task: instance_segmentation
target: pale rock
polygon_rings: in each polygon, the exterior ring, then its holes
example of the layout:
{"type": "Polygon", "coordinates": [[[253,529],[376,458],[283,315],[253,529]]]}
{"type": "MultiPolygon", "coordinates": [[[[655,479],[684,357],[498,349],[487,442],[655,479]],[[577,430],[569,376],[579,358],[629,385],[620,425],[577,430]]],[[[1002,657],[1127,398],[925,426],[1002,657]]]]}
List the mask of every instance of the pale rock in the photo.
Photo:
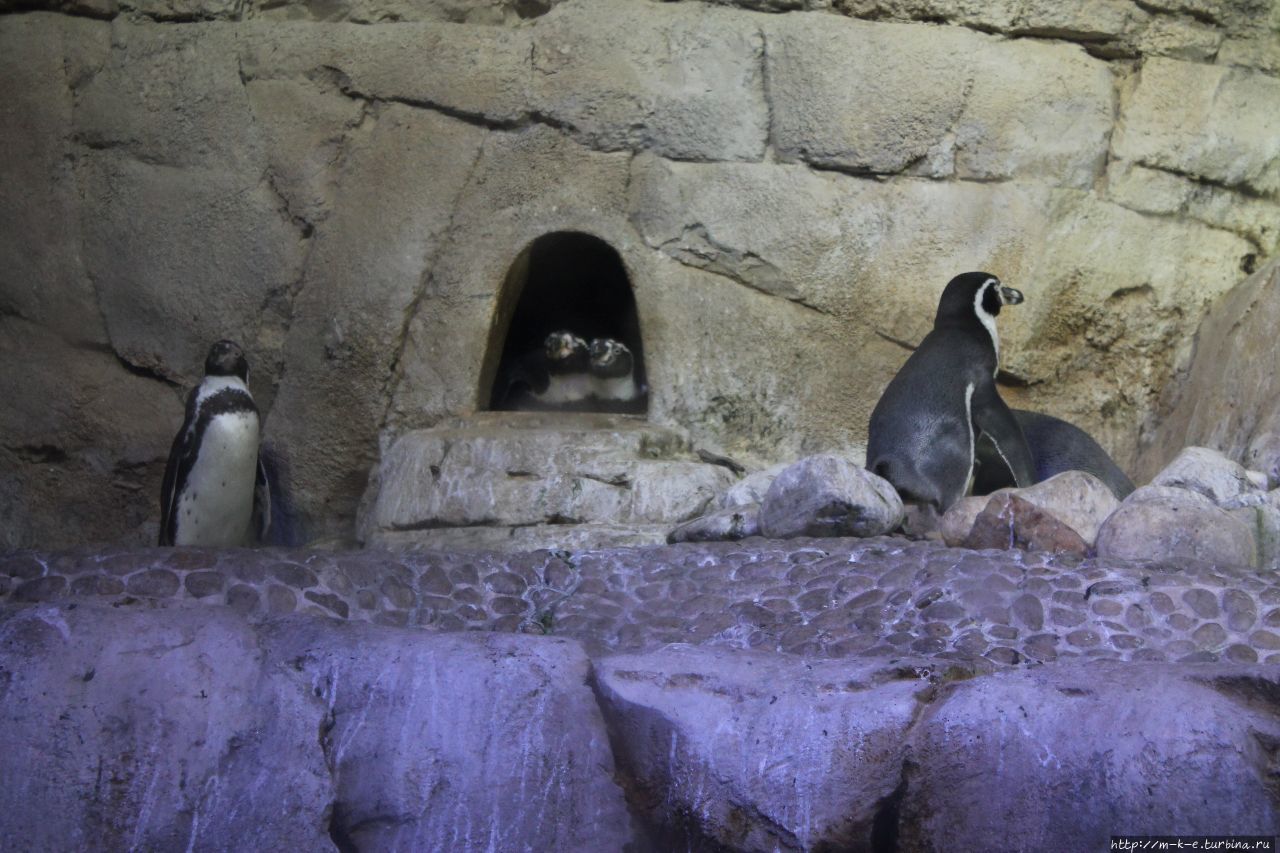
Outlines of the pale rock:
{"type": "Polygon", "coordinates": [[[721,466],[697,462],[672,461],[668,462],[641,462],[637,464],[632,484],[633,502],[630,512],[630,518],[642,523],[656,523],[666,521],[682,522],[698,516],[714,503],[715,498],[733,479],[733,474],[721,466]]]}
{"type": "Polygon", "coordinates": [[[751,472],[725,490],[718,499],[719,508],[725,509],[761,503],[777,475],[790,464],[784,462],[762,470],[751,472]]]}
{"type": "Polygon", "coordinates": [[[762,534],[771,538],[789,538],[799,536],[873,536],[888,533],[901,525],[904,515],[902,501],[888,482],[841,457],[829,456],[809,456],[785,468],[770,486],[760,510],[760,525],[762,534]]]}
{"type": "Polygon", "coordinates": [[[1096,553],[1103,558],[1139,560],[1191,559],[1237,566],[1257,566],[1258,548],[1254,532],[1249,526],[1217,506],[1208,498],[1189,489],[1156,485],[1149,485],[1136,490],[1104,522],[1098,534],[1096,553]]]}
{"type": "Polygon", "coordinates": [[[1151,480],[1151,485],[1175,487],[1190,490],[1205,496],[1220,506],[1249,493],[1257,491],[1259,487],[1251,479],[1246,469],[1217,451],[1204,447],[1187,447],[1151,480]]]}
{"type": "Polygon", "coordinates": [[[944,542],[951,547],[961,547],[969,535],[979,514],[984,510],[990,500],[990,496],[970,496],[962,498],[950,507],[939,521],[939,531],[944,542]]]}
{"type": "Polygon", "coordinates": [[[691,520],[673,529],[667,537],[667,543],[711,541],[730,541],[760,535],[759,517],[760,505],[755,503],[734,505],[691,520]]]}

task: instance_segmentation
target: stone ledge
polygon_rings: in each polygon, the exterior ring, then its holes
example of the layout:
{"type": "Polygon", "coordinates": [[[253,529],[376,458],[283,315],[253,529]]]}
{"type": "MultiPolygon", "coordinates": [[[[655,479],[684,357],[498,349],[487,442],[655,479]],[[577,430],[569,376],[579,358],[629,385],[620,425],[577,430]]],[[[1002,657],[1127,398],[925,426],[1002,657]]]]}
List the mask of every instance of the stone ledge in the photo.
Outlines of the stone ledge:
{"type": "Polygon", "coordinates": [[[538,551],[514,554],[424,552],[147,549],[44,553],[18,550],[0,556],[0,600],[18,603],[87,599],[119,606],[227,604],[254,622],[298,611],[398,627],[549,634],[579,640],[591,654],[648,651],[669,643],[777,651],[809,658],[890,658],[911,655],[1003,665],[1070,660],[1280,663],[1280,582],[1271,571],[1189,562],[1153,564],[1008,551],[976,551],[883,537],[867,539],[750,540],[582,551],[538,551]]]}

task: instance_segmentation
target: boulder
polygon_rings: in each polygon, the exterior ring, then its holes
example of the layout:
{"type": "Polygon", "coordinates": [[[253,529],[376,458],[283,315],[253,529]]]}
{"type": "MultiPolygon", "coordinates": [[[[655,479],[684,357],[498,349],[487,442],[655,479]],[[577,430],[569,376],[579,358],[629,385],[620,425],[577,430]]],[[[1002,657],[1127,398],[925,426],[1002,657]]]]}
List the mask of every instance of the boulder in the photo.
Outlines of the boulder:
{"type": "Polygon", "coordinates": [[[1076,530],[1053,514],[1014,493],[998,493],[989,499],[984,509],[978,514],[970,531],[964,542],[964,547],[975,549],[999,548],[1076,554],[1084,557],[1089,552],[1089,545],[1076,530]]]}
{"type": "Polygon", "coordinates": [[[902,501],[888,482],[839,456],[809,456],[789,466],[780,473],[769,488],[760,511],[760,532],[771,538],[789,538],[799,536],[875,536],[890,532],[901,524],[904,516],[902,501]]]}
{"type": "Polygon", "coordinates": [[[760,504],[747,504],[729,507],[688,521],[672,530],[667,538],[668,543],[736,540],[760,535],[759,516],[760,504]]]}
{"type": "Polygon", "coordinates": [[[882,662],[818,662],[802,664],[785,655],[734,650],[675,647],[648,654],[616,656],[600,661],[597,670],[602,707],[618,742],[620,766],[641,792],[647,819],[674,834],[660,839],[654,849],[685,849],[689,838],[710,840],[717,849],[754,850],[797,849],[869,849],[878,814],[895,791],[905,736],[917,713],[917,694],[928,686],[910,669],[887,666],[882,662]]]}
{"type": "Polygon", "coordinates": [[[1189,489],[1152,485],[1139,488],[1103,523],[1095,546],[1098,556],[1103,558],[1144,560],[1193,559],[1240,566],[1257,566],[1258,548],[1253,529],[1214,504],[1208,497],[1189,489]]]}
{"type": "Polygon", "coordinates": [[[1258,487],[1245,468],[1217,451],[1206,447],[1187,447],[1151,480],[1151,485],[1188,489],[1204,496],[1221,506],[1248,493],[1258,492],[1258,487]]]}
{"type": "Polygon", "coordinates": [[[767,492],[779,473],[786,468],[789,463],[780,463],[765,469],[751,472],[725,490],[718,499],[719,506],[723,509],[762,503],[767,492]]]}

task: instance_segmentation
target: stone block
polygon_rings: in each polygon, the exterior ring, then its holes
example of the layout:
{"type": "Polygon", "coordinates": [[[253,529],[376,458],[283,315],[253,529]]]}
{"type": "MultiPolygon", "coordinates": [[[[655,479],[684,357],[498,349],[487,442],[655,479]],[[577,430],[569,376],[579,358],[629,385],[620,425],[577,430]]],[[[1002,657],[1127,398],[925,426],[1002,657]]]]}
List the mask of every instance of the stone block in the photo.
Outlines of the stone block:
{"type": "Polygon", "coordinates": [[[789,538],[799,536],[876,536],[895,530],[903,519],[902,501],[888,482],[840,457],[832,456],[815,456],[802,459],[783,470],[770,486],[760,510],[760,532],[771,538],[789,538]]]}

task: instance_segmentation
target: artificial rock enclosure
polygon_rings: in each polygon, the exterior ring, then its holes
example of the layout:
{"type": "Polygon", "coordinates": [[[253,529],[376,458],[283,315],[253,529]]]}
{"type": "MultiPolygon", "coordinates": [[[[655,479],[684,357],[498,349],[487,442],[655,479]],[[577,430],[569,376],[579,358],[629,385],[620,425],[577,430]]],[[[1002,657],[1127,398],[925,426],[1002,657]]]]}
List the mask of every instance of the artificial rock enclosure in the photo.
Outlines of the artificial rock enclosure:
{"type": "MultiPolygon", "coordinates": [[[[1280,430],[1274,337],[1280,300],[1280,4],[1266,0],[883,0],[472,0],[335,0],[331,3],[116,0],[0,1],[0,549],[0,710],[17,748],[0,761],[0,826],[35,849],[73,846],[338,849],[989,849],[1065,838],[1096,849],[1111,832],[1276,833],[1280,612],[1267,536],[1259,531],[1251,568],[1175,556],[1158,564],[951,548],[897,539],[764,541],[648,547],[744,482],[717,455],[757,470],[820,452],[860,461],[868,416],[882,389],[929,327],[942,285],[961,270],[989,269],[1028,298],[1001,315],[1001,392],[1012,405],[1049,412],[1085,427],[1141,485],[1190,445],[1215,447],[1277,488],[1280,430]],[[267,441],[286,459],[302,542],[335,551],[153,552],[165,456],[209,342],[226,336],[244,344],[267,441]],[[639,357],[648,394],[640,414],[492,412],[503,356],[560,323],[624,340],[639,357]]],[[[1265,512],[1264,497],[1196,512],[1265,512]]]]}

